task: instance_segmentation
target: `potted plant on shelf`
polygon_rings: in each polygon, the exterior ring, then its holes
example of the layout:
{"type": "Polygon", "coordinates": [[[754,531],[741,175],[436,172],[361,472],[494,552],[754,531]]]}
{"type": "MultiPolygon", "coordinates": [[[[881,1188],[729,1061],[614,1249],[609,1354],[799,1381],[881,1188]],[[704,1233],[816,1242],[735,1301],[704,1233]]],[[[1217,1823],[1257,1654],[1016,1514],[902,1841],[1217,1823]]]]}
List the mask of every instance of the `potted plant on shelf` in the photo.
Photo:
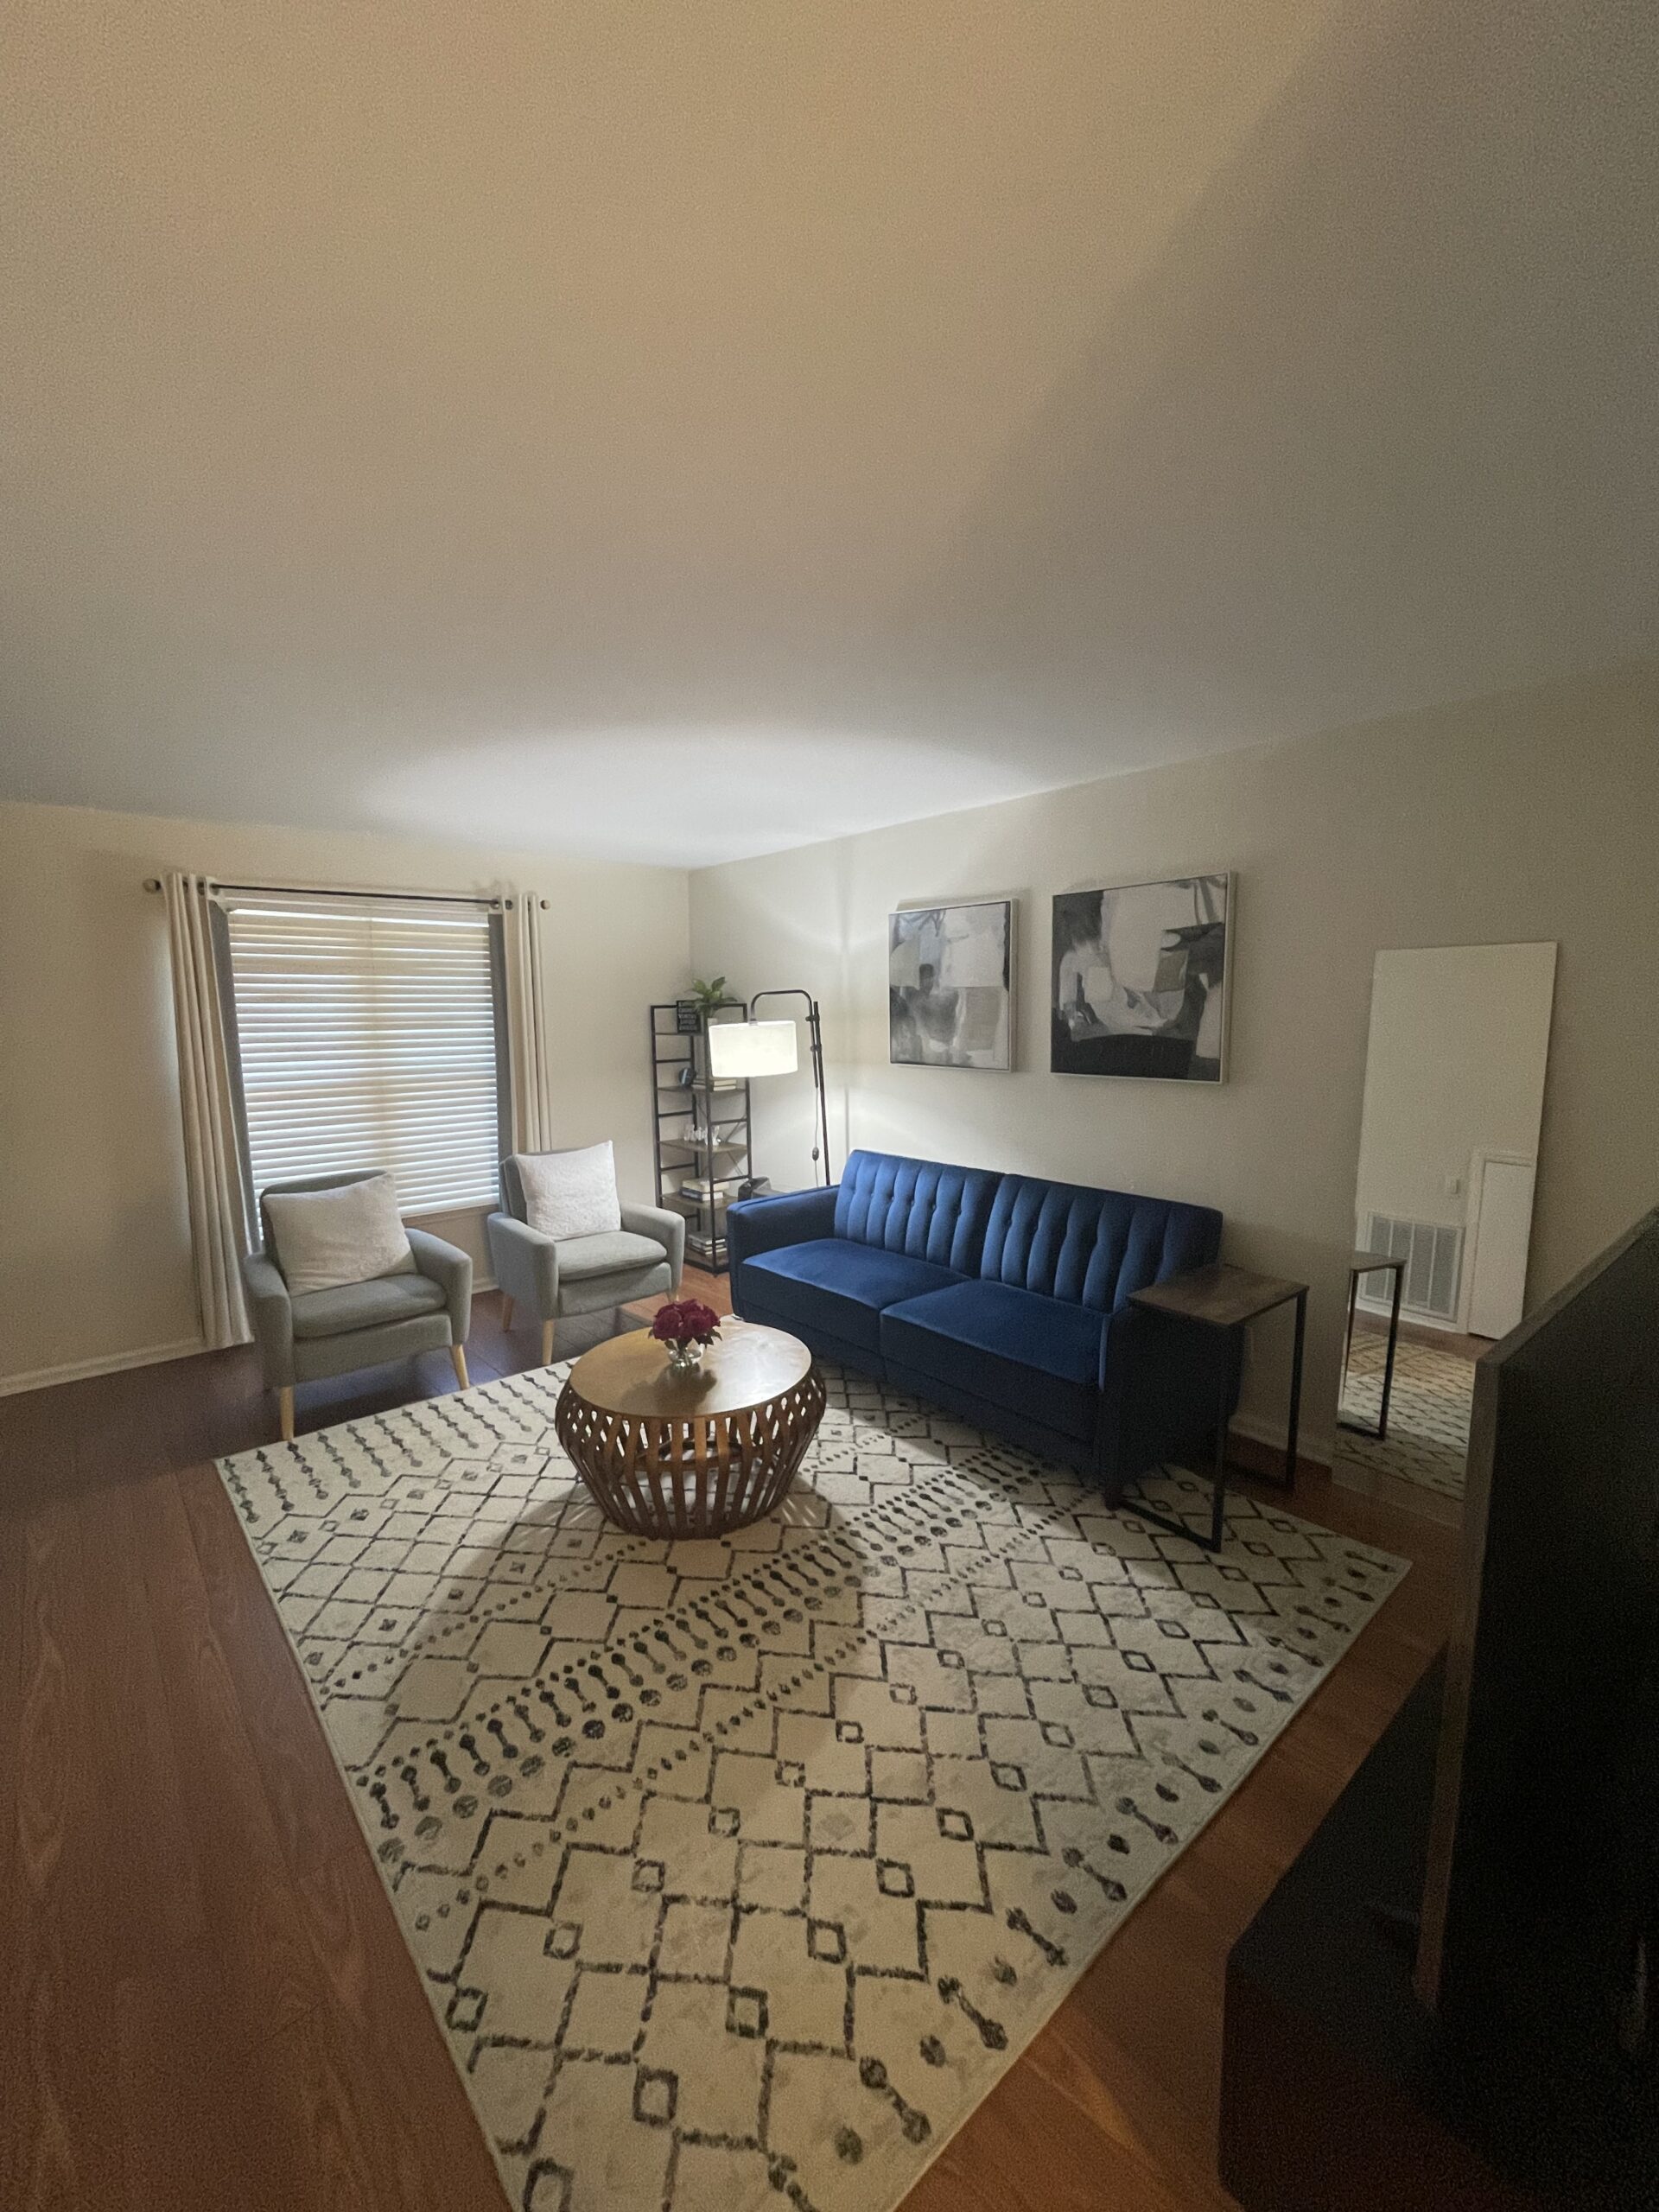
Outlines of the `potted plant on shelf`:
{"type": "Polygon", "coordinates": [[[688,1299],[668,1303],[659,1309],[651,1324],[651,1336],[668,1347],[668,1371],[678,1375],[694,1375],[700,1368],[704,1348],[720,1335],[720,1316],[711,1308],[696,1300],[688,1299]]]}

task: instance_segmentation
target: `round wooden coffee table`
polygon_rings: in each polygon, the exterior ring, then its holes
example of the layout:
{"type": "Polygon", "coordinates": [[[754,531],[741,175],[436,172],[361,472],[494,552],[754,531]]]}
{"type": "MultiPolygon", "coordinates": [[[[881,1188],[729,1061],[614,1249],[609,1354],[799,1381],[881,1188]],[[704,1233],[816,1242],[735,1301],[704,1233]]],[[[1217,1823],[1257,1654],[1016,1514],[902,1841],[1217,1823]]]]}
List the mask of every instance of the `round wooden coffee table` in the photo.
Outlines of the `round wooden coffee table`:
{"type": "Polygon", "coordinates": [[[713,1536],[753,1522],[781,1504],[822,1417],[826,1393],[807,1347],[783,1332],[727,1318],[696,1374],[680,1377],[667,1370],[665,1347],[643,1329],[607,1341],[578,1358],[556,1402],[556,1432],[578,1472],[607,1516],[632,1533],[664,1537],[713,1536]]]}

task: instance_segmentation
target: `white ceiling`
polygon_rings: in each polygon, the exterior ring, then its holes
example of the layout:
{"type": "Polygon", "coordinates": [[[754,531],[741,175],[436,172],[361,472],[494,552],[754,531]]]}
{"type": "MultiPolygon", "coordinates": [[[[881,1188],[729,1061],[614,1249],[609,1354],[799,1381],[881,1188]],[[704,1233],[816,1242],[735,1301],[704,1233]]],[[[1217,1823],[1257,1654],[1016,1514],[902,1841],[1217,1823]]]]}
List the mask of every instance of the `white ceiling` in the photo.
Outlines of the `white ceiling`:
{"type": "Polygon", "coordinates": [[[437,833],[477,842],[698,863],[1659,652],[1659,10],[1638,0],[149,0],[148,6],[14,10],[3,35],[4,532],[0,547],[0,794],[168,813],[437,833]]]}

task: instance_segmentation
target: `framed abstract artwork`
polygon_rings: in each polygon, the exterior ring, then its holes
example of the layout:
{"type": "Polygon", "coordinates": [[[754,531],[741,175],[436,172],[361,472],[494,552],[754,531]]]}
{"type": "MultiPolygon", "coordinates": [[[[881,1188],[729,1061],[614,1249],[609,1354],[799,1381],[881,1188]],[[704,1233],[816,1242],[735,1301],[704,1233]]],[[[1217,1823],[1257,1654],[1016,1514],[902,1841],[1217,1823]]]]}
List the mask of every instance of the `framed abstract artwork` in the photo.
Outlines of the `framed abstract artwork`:
{"type": "Polygon", "coordinates": [[[890,1060],[894,1064],[1007,1071],[1013,1065],[1014,901],[1003,899],[922,907],[893,912],[889,923],[889,1008],[890,1060]]]}
{"type": "Polygon", "coordinates": [[[1053,898],[1051,1071],[1059,1072],[1217,1084],[1225,1079],[1228,1027],[1229,937],[1233,878],[1219,873],[1155,882],[1061,893],[1053,898]]]}

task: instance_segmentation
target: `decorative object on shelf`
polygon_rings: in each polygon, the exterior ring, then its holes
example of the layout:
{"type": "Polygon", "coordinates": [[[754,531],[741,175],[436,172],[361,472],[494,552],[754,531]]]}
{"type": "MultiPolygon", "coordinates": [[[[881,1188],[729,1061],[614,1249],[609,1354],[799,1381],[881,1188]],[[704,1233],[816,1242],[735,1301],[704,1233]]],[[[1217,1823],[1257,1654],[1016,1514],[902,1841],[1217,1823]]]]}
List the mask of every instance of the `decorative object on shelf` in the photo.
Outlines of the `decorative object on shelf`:
{"type": "Polygon", "coordinates": [[[691,1001],[696,1007],[702,1021],[706,1022],[710,1015],[729,1004],[735,1003],[727,995],[725,976],[721,976],[709,982],[694,980],[691,1001]]]}
{"type": "Polygon", "coordinates": [[[804,1002],[815,1090],[815,1122],[811,1151],[816,1186],[821,1167],[824,1185],[831,1185],[826,1096],[820,1011],[817,999],[799,986],[764,988],[749,1001],[744,1022],[711,1025],[709,1033],[709,1067],[714,1078],[748,1078],[794,1072],[798,1065],[798,1045],[795,1019],[757,1020],[754,1011],[762,1000],[780,996],[800,997],[804,1002]]]}
{"type": "Polygon", "coordinates": [[[1052,902],[1052,1071],[1214,1083],[1224,1081],[1228,1021],[1228,940],[1232,878],[1224,872],[1194,877],[1057,894],[1052,902]]]}
{"type": "Polygon", "coordinates": [[[678,1376],[696,1373],[701,1366],[704,1349],[720,1336],[720,1316],[710,1307],[697,1300],[689,1299],[669,1303],[659,1309],[651,1323],[650,1336],[668,1347],[668,1368],[678,1376]]]}
{"type": "Polygon", "coordinates": [[[1014,900],[1000,899],[903,910],[889,915],[889,1002],[890,1059],[894,1064],[1009,1071],[1013,1065],[1014,900]]]}
{"type": "Polygon", "coordinates": [[[686,998],[674,1002],[675,1028],[677,1034],[693,1036],[701,1034],[702,1014],[698,1003],[695,999],[686,998]]]}

